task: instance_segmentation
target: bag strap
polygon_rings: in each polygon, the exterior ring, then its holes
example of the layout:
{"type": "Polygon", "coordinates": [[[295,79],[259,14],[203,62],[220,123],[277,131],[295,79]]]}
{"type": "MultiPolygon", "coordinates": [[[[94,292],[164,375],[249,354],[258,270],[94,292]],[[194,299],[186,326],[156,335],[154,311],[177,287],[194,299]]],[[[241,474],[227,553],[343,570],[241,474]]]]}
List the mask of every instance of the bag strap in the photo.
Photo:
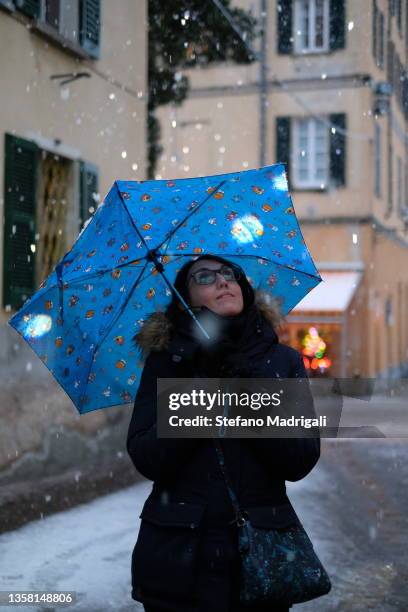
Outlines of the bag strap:
{"type": "Polygon", "coordinates": [[[224,455],[220,441],[218,438],[213,438],[214,443],[217,456],[218,462],[226,484],[227,488],[233,507],[235,514],[235,518],[229,523],[236,523],[238,527],[246,524],[246,520],[241,509],[236,495],[232,487],[230,479],[226,468],[224,455]]]}

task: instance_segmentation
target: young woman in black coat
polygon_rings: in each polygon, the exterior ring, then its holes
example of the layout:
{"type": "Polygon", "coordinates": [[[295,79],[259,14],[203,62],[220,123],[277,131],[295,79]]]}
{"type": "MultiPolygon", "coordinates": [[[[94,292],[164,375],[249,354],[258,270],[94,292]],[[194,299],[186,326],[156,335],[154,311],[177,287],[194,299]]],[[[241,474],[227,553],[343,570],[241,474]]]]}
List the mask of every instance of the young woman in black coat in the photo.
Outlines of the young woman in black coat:
{"type": "MultiPolygon", "coordinates": [[[[127,443],[128,452],[137,470],[154,484],[142,510],[140,530],[132,557],[132,598],[143,603],[147,612],[281,612],[289,608],[270,605],[239,606],[239,559],[237,533],[232,505],[219,466],[213,440],[202,438],[157,438],[156,419],[156,378],[231,377],[252,377],[275,378],[307,377],[301,356],[296,350],[279,343],[275,328],[279,321],[279,314],[270,297],[253,290],[243,271],[221,257],[206,255],[190,261],[178,272],[175,285],[205,327],[211,330],[212,342],[206,342],[197,325],[175,296],[165,312],[152,313],[135,338],[146,359],[129,429],[127,443]]],[[[286,494],[285,480],[296,481],[306,477],[320,457],[320,438],[221,439],[226,464],[241,507],[247,511],[253,523],[266,527],[286,527],[299,520],[286,494]]]]}

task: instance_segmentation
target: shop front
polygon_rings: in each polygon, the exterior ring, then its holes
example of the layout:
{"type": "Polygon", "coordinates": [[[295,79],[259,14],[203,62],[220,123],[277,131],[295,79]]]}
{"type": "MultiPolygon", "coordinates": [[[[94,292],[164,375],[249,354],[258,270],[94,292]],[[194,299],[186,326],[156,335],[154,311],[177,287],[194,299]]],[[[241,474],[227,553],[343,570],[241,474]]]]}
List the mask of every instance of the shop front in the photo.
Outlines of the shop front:
{"type": "Polygon", "coordinates": [[[351,318],[354,326],[356,312],[352,308],[363,274],[359,271],[320,271],[323,281],[304,298],[290,313],[280,335],[280,341],[295,348],[302,354],[305,366],[310,377],[340,377],[345,378],[354,374],[348,370],[350,344],[351,318]]]}

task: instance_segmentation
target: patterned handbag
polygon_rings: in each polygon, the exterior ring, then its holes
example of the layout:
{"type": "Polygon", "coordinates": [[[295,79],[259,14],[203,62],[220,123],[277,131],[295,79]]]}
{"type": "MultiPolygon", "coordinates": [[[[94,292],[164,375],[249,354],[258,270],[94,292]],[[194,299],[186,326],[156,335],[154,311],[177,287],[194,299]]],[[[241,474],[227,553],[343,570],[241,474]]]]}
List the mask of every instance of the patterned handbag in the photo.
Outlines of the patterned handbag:
{"type": "Polygon", "coordinates": [[[252,604],[261,602],[288,605],[305,602],[326,594],[330,591],[332,585],[327,573],[315,552],[312,543],[300,522],[285,528],[258,528],[251,524],[247,512],[241,509],[227,473],[222,448],[219,440],[214,438],[218,461],[228,489],[236,517],[234,521],[238,528],[238,542],[241,559],[241,576],[240,601],[244,604],[252,604]]]}

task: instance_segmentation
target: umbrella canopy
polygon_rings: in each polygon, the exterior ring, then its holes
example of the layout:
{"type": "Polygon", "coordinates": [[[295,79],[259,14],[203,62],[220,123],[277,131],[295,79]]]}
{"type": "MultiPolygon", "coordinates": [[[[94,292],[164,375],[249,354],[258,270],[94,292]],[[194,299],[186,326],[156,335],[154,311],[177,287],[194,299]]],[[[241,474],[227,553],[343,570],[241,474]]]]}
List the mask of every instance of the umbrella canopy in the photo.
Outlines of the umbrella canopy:
{"type": "Polygon", "coordinates": [[[178,271],[187,259],[207,253],[217,254],[240,265],[255,288],[267,290],[280,301],[282,314],[286,314],[321,280],[302,236],[288,189],[283,163],[259,169],[199,178],[152,181],[116,181],[90,222],[80,234],[71,250],[65,255],[39,289],[9,321],[46,365],[81,413],[134,401],[143,366],[132,339],[150,313],[165,307],[171,298],[173,282],[178,271]]]}

